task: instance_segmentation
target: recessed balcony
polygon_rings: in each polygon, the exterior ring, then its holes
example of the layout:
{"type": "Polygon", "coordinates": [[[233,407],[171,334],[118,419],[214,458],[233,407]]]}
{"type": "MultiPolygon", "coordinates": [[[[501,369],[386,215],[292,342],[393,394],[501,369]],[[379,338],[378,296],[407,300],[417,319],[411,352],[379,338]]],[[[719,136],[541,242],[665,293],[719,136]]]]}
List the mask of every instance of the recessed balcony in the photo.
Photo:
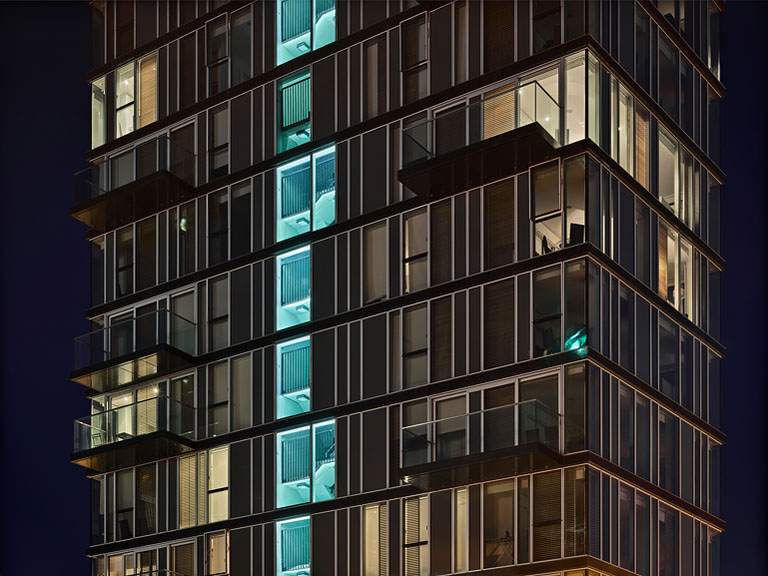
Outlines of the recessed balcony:
{"type": "Polygon", "coordinates": [[[489,183],[525,170],[529,167],[553,157],[561,139],[560,107],[539,83],[534,81],[468,104],[462,103],[435,113],[433,117],[404,128],[402,138],[403,167],[398,174],[399,180],[414,193],[432,199],[436,199],[489,183]]]}
{"type": "Polygon", "coordinates": [[[404,481],[426,490],[436,490],[546,469],[560,463],[559,445],[560,427],[557,413],[538,400],[528,400],[480,411],[406,426],[401,429],[401,447],[402,453],[400,475],[404,481]]]}
{"type": "Polygon", "coordinates": [[[164,395],[158,395],[135,402],[120,405],[120,397],[113,398],[111,409],[93,414],[75,421],[74,432],[74,450],[71,458],[72,462],[100,473],[174,456],[194,450],[196,437],[196,409],[164,395]]]}
{"type": "Polygon", "coordinates": [[[160,376],[192,366],[196,352],[197,329],[193,322],[166,309],[161,309],[146,314],[117,321],[110,325],[75,338],[75,366],[70,379],[100,392],[111,390],[146,379],[160,376]]]}
{"type": "Polygon", "coordinates": [[[141,144],[127,152],[117,155],[102,163],[93,165],[75,175],[75,205],[71,211],[71,215],[99,233],[124,225],[192,198],[195,186],[196,158],[194,153],[171,141],[168,137],[162,136],[141,144]]]}

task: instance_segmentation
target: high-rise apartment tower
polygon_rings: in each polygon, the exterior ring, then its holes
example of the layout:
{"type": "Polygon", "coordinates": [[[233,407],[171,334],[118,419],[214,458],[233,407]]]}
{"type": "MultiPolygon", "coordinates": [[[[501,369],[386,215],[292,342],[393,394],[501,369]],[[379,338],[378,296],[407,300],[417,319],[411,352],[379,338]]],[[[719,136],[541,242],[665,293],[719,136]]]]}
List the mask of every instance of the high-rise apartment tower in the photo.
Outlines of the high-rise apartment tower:
{"type": "Polygon", "coordinates": [[[76,421],[73,461],[86,467],[91,487],[93,576],[314,576],[561,575],[719,576],[719,518],[720,417],[720,190],[725,176],[719,167],[720,1],[478,0],[419,2],[414,0],[142,1],[92,2],[92,144],[88,169],[77,175],[73,216],[89,226],[93,331],[75,340],[74,380],[85,385],[92,413],[76,421]]]}

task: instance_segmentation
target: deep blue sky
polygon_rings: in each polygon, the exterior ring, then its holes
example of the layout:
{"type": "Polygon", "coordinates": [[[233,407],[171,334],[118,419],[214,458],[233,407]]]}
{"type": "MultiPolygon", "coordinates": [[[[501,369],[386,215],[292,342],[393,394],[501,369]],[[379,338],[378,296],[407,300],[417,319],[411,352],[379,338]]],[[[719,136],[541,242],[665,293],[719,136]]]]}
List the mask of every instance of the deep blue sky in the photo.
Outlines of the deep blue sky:
{"type": "MultiPolygon", "coordinates": [[[[89,91],[84,79],[89,65],[89,19],[87,3],[23,4],[0,3],[0,47],[5,55],[4,81],[0,89],[0,192],[4,196],[0,216],[0,268],[5,276],[0,286],[1,331],[0,362],[0,576],[27,574],[32,566],[53,565],[57,574],[88,574],[89,567],[83,552],[88,544],[89,488],[81,468],[69,463],[74,418],[88,413],[82,388],[67,379],[72,363],[72,337],[88,330],[83,314],[88,304],[88,255],[83,226],[68,216],[73,197],[72,174],[83,166],[89,138],[89,91]]],[[[723,79],[728,91],[723,110],[723,166],[729,178],[723,194],[723,253],[729,265],[723,280],[723,339],[729,353],[723,367],[723,424],[729,440],[723,456],[723,514],[728,523],[723,552],[723,574],[759,573],[764,565],[766,534],[766,433],[765,350],[766,304],[766,131],[768,127],[765,74],[768,4],[753,2],[728,2],[723,33],[723,79]]]]}

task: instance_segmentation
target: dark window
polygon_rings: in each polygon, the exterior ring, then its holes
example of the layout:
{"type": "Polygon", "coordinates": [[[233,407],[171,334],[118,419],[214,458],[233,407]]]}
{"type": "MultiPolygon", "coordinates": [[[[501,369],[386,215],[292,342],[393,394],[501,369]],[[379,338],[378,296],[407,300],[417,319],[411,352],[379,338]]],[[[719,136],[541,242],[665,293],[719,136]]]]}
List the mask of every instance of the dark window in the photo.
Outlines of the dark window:
{"type": "Polygon", "coordinates": [[[659,486],[675,494],[679,494],[678,477],[679,479],[679,419],[660,407],[658,415],[658,426],[659,474],[659,486]]]}
{"type": "Polygon", "coordinates": [[[366,304],[386,298],[387,294],[386,274],[387,254],[387,229],[386,220],[363,228],[363,247],[364,253],[363,264],[364,270],[363,293],[363,302],[366,304]]]}
{"type": "Polygon", "coordinates": [[[633,292],[627,288],[624,284],[620,284],[619,293],[619,362],[621,366],[634,373],[634,363],[635,347],[634,338],[635,334],[634,327],[634,308],[635,296],[633,292]]]}
{"type": "Polygon", "coordinates": [[[430,323],[430,335],[431,339],[430,352],[430,381],[444,380],[451,377],[452,371],[452,298],[448,296],[431,302],[430,323]]]}
{"type": "Polygon", "coordinates": [[[535,225],[534,249],[536,255],[543,255],[561,248],[562,233],[560,188],[559,175],[559,165],[557,161],[531,170],[532,209],[535,225]]]}
{"type": "Polygon", "coordinates": [[[659,316],[659,367],[661,387],[661,391],[669,397],[677,401],[679,400],[679,378],[678,374],[679,368],[679,345],[678,328],[676,324],[661,313],[659,316]]]}
{"type": "Polygon", "coordinates": [[[427,332],[427,309],[426,305],[406,309],[403,314],[403,387],[408,388],[427,384],[427,357],[428,353],[427,332]]]}
{"type": "Polygon", "coordinates": [[[641,477],[650,480],[650,402],[644,395],[636,394],[636,473],[641,477]]]}
{"type": "Polygon", "coordinates": [[[693,92],[694,76],[692,65],[686,59],[681,57],[680,66],[680,97],[681,125],[688,135],[693,136],[694,110],[693,92]]]}
{"type": "Polygon", "coordinates": [[[585,219],[586,215],[585,204],[586,172],[585,166],[586,160],[585,156],[567,160],[565,164],[565,195],[566,217],[566,245],[569,246],[585,242],[585,219]]]}
{"type": "Polygon", "coordinates": [[[133,484],[133,469],[128,469],[116,473],[115,478],[115,489],[116,493],[115,498],[117,538],[119,540],[125,539],[133,537],[134,529],[134,504],[133,499],[134,495],[133,484]]]}
{"type": "Polygon", "coordinates": [[[227,34],[227,18],[225,14],[207,24],[207,57],[208,75],[209,97],[225,90],[229,87],[229,66],[227,34]]]}
{"type": "Polygon", "coordinates": [[[660,30],[658,41],[658,78],[659,88],[658,101],[663,110],[674,120],[678,121],[678,52],[676,47],[668,40],[664,34],[660,30]]]}
{"type": "Polygon", "coordinates": [[[154,216],[136,224],[137,233],[137,289],[140,290],[150,287],[156,284],[157,274],[157,253],[156,220],[154,216]]]}
{"type": "Polygon", "coordinates": [[[448,199],[432,205],[430,212],[430,229],[431,233],[430,258],[430,271],[431,285],[435,285],[452,280],[452,263],[453,259],[452,246],[452,201],[448,199]]]}
{"type": "Polygon", "coordinates": [[[634,565],[634,490],[623,484],[619,484],[619,563],[622,568],[633,571],[634,565]]]}
{"type": "Polygon", "coordinates": [[[209,196],[209,202],[208,211],[209,215],[208,234],[208,259],[209,267],[224,262],[228,260],[229,225],[228,190],[223,190],[209,196]]]}
{"type": "MultiPolygon", "coordinates": [[[[533,0],[533,49],[534,53],[559,45],[561,41],[561,4],[560,0],[533,0]]],[[[504,26],[510,26],[511,23],[504,22],[504,26]]]]}
{"type": "Polygon", "coordinates": [[[225,359],[225,361],[210,365],[208,372],[208,436],[215,436],[228,432],[229,428],[229,390],[228,363],[225,359]]]}
{"type": "Polygon", "coordinates": [[[585,404],[585,388],[586,364],[577,364],[566,367],[564,392],[565,424],[565,452],[575,452],[585,449],[585,419],[586,415],[585,404]]]}
{"type": "Polygon", "coordinates": [[[249,253],[251,249],[251,217],[252,213],[251,200],[251,188],[250,181],[246,181],[232,187],[231,232],[231,257],[235,258],[249,253]]]}
{"type": "Polygon", "coordinates": [[[386,64],[387,55],[386,48],[386,36],[383,35],[366,43],[364,47],[364,118],[368,119],[376,116],[386,111],[386,96],[387,92],[386,73],[387,69],[386,64]]]}
{"type": "Polygon", "coordinates": [[[635,271],[636,275],[645,285],[650,287],[650,266],[651,261],[650,254],[651,250],[650,243],[650,210],[647,205],[636,199],[635,202],[635,271]]]}
{"type": "Polygon", "coordinates": [[[119,57],[134,49],[134,2],[131,0],[122,0],[110,5],[110,8],[116,7],[116,36],[117,52],[116,56],[119,57]]]}
{"type": "Polygon", "coordinates": [[[650,501],[648,496],[638,491],[635,496],[636,514],[636,540],[635,544],[636,566],[637,573],[642,576],[650,576],[650,501]]]}
{"type": "Polygon", "coordinates": [[[209,344],[208,348],[211,352],[228,346],[228,326],[229,322],[228,291],[228,281],[227,276],[221,276],[209,282],[208,329],[209,344]]]}
{"type": "Polygon", "coordinates": [[[542,356],[560,352],[561,348],[561,297],[560,290],[561,278],[560,267],[556,266],[536,272],[534,276],[534,285],[533,290],[534,304],[533,333],[534,357],[542,356]]]}
{"type": "Polygon", "coordinates": [[[565,297],[565,323],[564,350],[577,350],[587,344],[586,310],[587,304],[587,292],[586,269],[587,265],[585,259],[566,264],[565,297]]]}
{"type": "Polygon", "coordinates": [[[409,104],[427,95],[428,91],[427,57],[427,43],[426,22],[424,17],[418,17],[403,24],[401,28],[402,50],[401,70],[403,79],[403,104],[409,104]]]}
{"type": "Polygon", "coordinates": [[[634,413],[635,403],[634,398],[635,394],[632,388],[631,388],[620,382],[619,387],[619,417],[620,421],[619,426],[619,447],[620,465],[624,468],[630,471],[634,471],[635,443],[635,432],[634,413]]]}
{"type": "Polygon", "coordinates": [[[99,0],[91,3],[91,68],[97,68],[104,64],[105,60],[105,19],[104,15],[105,5],[105,0],[99,0]]]}
{"type": "Polygon", "coordinates": [[[510,565],[514,563],[514,493],[515,483],[513,479],[487,484],[485,487],[483,532],[484,536],[484,567],[492,567],[510,565]]]}
{"type": "Polygon", "coordinates": [[[678,576],[679,548],[678,524],[679,520],[677,511],[659,502],[658,519],[659,517],[658,536],[659,549],[658,552],[658,576],[678,576]]]}
{"type": "MultiPolygon", "coordinates": [[[[191,105],[196,101],[196,48],[195,33],[183,37],[180,41],[179,91],[179,108],[182,109],[191,105]]],[[[190,2],[181,2],[181,6],[192,4],[194,10],[194,3],[190,2]]]]}
{"type": "Polygon", "coordinates": [[[133,227],[129,226],[117,231],[116,260],[117,298],[133,293],[133,276],[134,272],[133,267],[134,262],[133,245],[133,227]]]}
{"type": "Polygon", "coordinates": [[[229,174],[229,125],[228,104],[223,104],[210,111],[209,116],[210,127],[209,134],[209,160],[208,164],[210,180],[229,174]]]}
{"type": "Polygon", "coordinates": [[[140,536],[153,533],[157,530],[156,519],[157,515],[156,502],[156,465],[154,463],[136,468],[136,482],[137,486],[136,491],[136,535],[140,536]]]}
{"type": "Polygon", "coordinates": [[[251,77],[251,61],[252,57],[251,42],[252,29],[250,6],[231,14],[231,34],[230,38],[231,52],[231,83],[233,86],[237,85],[251,77]]]}

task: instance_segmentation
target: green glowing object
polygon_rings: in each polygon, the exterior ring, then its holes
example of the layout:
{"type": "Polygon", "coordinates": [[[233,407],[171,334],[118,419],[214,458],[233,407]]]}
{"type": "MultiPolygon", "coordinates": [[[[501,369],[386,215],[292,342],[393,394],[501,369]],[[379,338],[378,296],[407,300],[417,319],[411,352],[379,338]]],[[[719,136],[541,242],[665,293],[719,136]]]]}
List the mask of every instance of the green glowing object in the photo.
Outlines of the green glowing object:
{"type": "Polygon", "coordinates": [[[584,328],[581,328],[574,334],[567,339],[566,340],[564,346],[565,350],[568,351],[577,350],[585,346],[587,338],[586,332],[584,328]]]}

